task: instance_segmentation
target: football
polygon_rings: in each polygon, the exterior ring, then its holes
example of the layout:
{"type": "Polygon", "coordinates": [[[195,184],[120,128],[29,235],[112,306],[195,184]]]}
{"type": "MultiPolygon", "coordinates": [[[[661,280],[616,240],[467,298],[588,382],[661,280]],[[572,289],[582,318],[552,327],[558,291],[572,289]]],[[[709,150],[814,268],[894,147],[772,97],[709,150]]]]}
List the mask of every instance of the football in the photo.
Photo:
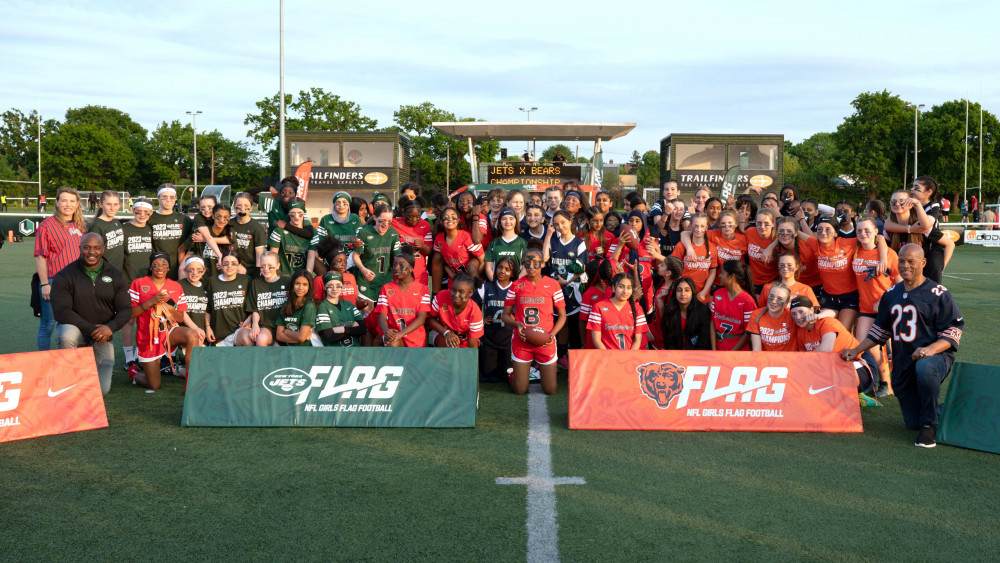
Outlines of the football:
{"type": "Polygon", "coordinates": [[[633,228],[626,226],[622,226],[621,233],[623,237],[627,232],[630,236],[629,238],[625,243],[626,246],[632,250],[638,250],[639,245],[639,241],[638,237],[636,233],[633,228]]]}
{"type": "Polygon", "coordinates": [[[524,339],[528,344],[535,346],[543,346],[549,343],[552,338],[551,334],[538,327],[526,327],[523,329],[524,339]]]}

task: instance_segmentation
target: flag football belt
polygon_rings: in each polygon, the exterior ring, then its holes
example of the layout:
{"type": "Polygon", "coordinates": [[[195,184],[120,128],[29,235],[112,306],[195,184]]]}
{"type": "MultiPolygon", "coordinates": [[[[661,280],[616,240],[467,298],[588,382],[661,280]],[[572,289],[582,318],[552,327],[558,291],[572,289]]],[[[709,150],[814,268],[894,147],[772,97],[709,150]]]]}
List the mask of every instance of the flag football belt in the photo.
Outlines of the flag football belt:
{"type": "Polygon", "coordinates": [[[746,333],[730,334],[725,334],[717,332],[716,334],[718,339],[722,339],[723,340],[737,338],[741,337],[746,333]]]}

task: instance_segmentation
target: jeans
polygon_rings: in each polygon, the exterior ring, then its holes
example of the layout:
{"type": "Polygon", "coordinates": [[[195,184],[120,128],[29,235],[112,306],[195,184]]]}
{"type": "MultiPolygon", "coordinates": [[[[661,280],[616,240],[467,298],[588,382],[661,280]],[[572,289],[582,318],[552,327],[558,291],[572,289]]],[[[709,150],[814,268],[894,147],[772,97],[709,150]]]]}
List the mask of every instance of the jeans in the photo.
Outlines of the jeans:
{"type": "Polygon", "coordinates": [[[97,343],[88,335],[83,334],[76,325],[60,324],[55,331],[57,349],[63,349],[85,347],[90,346],[94,352],[102,393],[107,394],[110,390],[115,359],[113,340],[102,343],[97,343]]]}
{"type": "Polygon", "coordinates": [[[36,339],[36,343],[38,351],[47,351],[51,349],[52,334],[56,326],[52,307],[50,301],[41,297],[41,289],[39,286],[39,292],[41,307],[41,314],[39,327],[36,339]]]}
{"type": "Polygon", "coordinates": [[[905,425],[912,429],[918,429],[922,426],[932,426],[937,428],[942,407],[938,403],[941,385],[949,373],[952,366],[952,360],[946,356],[938,354],[918,360],[910,370],[902,374],[893,373],[892,383],[893,391],[899,402],[905,425]]]}

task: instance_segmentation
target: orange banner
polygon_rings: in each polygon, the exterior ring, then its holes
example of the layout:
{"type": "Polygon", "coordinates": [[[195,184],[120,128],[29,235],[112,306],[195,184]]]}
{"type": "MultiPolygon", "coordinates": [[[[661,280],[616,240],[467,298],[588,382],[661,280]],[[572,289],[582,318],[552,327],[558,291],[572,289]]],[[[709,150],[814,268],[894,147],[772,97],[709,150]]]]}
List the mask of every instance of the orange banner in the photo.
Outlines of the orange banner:
{"type": "Polygon", "coordinates": [[[573,429],[612,430],[749,431],[800,432],[862,432],[862,425],[853,364],[840,360],[835,353],[777,352],[646,351],[571,350],[569,381],[569,427],[573,429]]]}
{"type": "Polygon", "coordinates": [[[108,427],[107,418],[92,348],[73,349],[0,355],[0,442],[108,427]]]}
{"type": "Polygon", "coordinates": [[[307,198],[310,180],[310,176],[313,163],[312,161],[306,161],[299,166],[296,170],[294,176],[298,179],[299,183],[295,196],[305,201],[307,198]]]}

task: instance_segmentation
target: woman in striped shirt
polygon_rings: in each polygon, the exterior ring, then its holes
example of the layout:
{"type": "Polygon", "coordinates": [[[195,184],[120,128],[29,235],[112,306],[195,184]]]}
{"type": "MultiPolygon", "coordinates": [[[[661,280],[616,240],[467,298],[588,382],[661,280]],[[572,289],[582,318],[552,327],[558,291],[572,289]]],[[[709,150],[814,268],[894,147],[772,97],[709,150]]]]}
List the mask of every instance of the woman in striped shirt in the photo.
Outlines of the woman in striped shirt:
{"type": "Polygon", "coordinates": [[[65,267],[79,258],[82,237],[86,230],[79,194],[74,188],[62,187],[57,190],[54,215],[43,220],[36,231],[34,252],[41,308],[41,317],[36,342],[39,351],[51,350],[51,337],[56,324],[50,303],[51,279],[65,267]]]}

